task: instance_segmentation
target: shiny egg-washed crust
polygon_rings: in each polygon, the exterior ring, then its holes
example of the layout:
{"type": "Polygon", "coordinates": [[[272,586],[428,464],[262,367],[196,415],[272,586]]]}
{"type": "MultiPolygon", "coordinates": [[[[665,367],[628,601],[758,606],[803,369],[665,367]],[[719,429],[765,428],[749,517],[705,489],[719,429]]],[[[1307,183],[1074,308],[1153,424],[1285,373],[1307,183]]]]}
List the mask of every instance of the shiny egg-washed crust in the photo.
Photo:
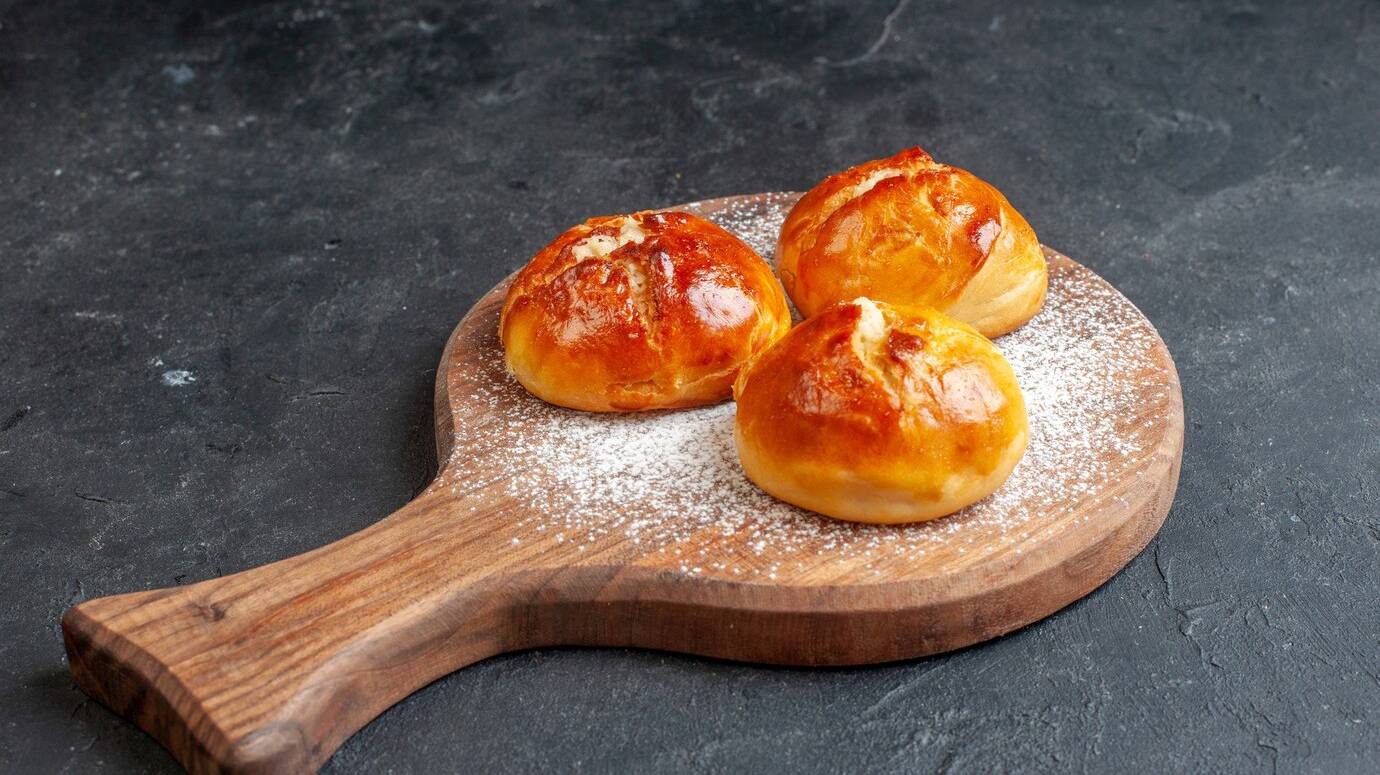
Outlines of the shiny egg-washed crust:
{"type": "Polygon", "coordinates": [[[685,212],[650,212],[595,218],[567,230],[537,254],[512,282],[501,316],[500,333],[508,366],[520,383],[536,396],[554,404],[589,411],[632,411],[693,406],[727,399],[740,364],[781,337],[790,327],[789,307],[770,265],[740,240],[713,223],[685,212]]]}
{"type": "Polygon", "coordinates": [[[836,518],[868,523],[898,523],[922,521],[947,515],[992,493],[1005,481],[1025,451],[1029,433],[1023,398],[1011,367],[988,339],[964,324],[930,308],[903,308],[860,299],[832,305],[800,325],[742,370],[735,384],[737,448],[747,476],[769,493],[792,504],[836,518]]]}
{"type": "Polygon", "coordinates": [[[1031,227],[998,190],[967,171],[938,163],[920,148],[910,148],[890,158],[872,161],[828,177],[799,199],[783,224],[777,249],[778,268],[787,293],[806,318],[833,303],[862,296],[897,304],[934,307],[969,324],[992,338],[1021,326],[1041,308],[1048,282],[1044,255],[1031,227]]]}

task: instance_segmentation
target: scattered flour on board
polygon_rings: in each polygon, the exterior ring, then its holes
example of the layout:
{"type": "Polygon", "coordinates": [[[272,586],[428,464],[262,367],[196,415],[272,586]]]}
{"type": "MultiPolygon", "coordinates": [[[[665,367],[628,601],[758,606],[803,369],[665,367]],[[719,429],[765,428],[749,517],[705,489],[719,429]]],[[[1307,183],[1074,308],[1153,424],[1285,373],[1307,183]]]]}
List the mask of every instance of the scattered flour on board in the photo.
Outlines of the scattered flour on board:
{"type": "MultiPolygon", "coordinates": [[[[507,493],[525,504],[517,532],[548,534],[581,550],[597,550],[612,542],[631,541],[647,552],[660,552],[680,560],[682,571],[744,579],[774,578],[784,564],[818,569],[831,558],[884,561],[921,557],[934,550],[982,553],[1004,536],[1038,543],[1041,531],[1061,530],[1070,502],[1092,495],[1142,456],[1135,431],[1147,391],[1160,396],[1168,386],[1134,380],[1155,380],[1152,350],[1158,338],[1133,306],[1113,289],[1083,269],[1052,272],[1045,309],[1027,325],[995,341],[1016,372],[1026,400],[1032,434],[1027,452],[1007,482],[992,496],[950,517],[912,526],[867,526],[835,521],[792,507],[769,496],[746,479],[738,462],[733,437],[733,402],[693,410],[615,415],[581,413],[551,406],[531,397],[505,372],[496,336],[488,364],[477,374],[470,399],[495,411],[481,423],[458,417],[456,449],[503,448],[512,468],[499,473],[507,493]]],[[[794,198],[784,194],[739,204],[710,216],[768,258],[772,255],[777,231],[794,198]]],[[[491,464],[457,457],[446,470],[447,481],[458,489],[494,474],[491,464]]]]}

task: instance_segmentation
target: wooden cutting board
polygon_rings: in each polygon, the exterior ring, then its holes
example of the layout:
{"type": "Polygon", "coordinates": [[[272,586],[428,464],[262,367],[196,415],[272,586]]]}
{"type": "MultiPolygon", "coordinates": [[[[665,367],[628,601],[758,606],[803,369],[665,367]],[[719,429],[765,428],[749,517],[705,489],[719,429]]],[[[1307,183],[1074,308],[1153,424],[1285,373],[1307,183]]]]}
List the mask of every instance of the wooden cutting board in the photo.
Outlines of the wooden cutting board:
{"type": "MultiPolygon", "coordinates": [[[[404,696],[453,670],[501,652],[556,645],[636,646],[778,665],[853,665],[921,657],[997,637],[1048,615],[1101,585],[1144,548],[1168,512],[1179,473],[1183,434],[1181,393],[1173,361],[1153,328],[1127,300],[1089,270],[1048,249],[1052,283],[1047,308],[1026,327],[997,341],[1021,379],[1032,421],[1032,447],[999,493],[953,517],[917,526],[881,527],[838,523],[776,502],[743,479],[732,450],[732,403],[684,412],[597,417],[552,407],[533,399],[505,374],[495,328],[507,282],[485,295],[459,324],[445,347],[437,377],[435,411],[440,471],[428,490],[387,518],[328,546],[259,568],[182,587],[88,600],[67,612],[62,623],[72,673],[80,688],[155,736],[192,772],[312,771],[351,734],[404,696]]],[[[769,256],[776,229],[798,194],[762,194],[709,201],[681,207],[721,222],[769,256]]]]}

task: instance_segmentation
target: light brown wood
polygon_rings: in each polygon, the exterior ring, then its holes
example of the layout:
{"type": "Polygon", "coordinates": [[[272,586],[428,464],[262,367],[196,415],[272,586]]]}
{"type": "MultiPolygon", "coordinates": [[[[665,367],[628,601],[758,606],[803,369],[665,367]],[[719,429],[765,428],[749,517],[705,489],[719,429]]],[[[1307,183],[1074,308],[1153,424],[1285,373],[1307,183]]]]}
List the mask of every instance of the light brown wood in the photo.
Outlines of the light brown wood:
{"type": "MultiPolygon", "coordinates": [[[[551,645],[637,646],[779,665],[852,665],[912,658],[966,646],[1014,630],[1048,615],[1101,585],[1144,548],[1163,522],[1177,484],[1183,437],[1182,399],[1172,359],[1147,322],[1135,315],[1150,343],[1144,373],[1108,375],[1134,394],[1136,411],[1116,420],[1131,449],[1097,486],[1030,517],[1022,529],[988,537],[982,551],[965,551],[961,529],[920,557],[834,553],[808,536],[791,545],[798,553],[784,563],[774,545],[742,546],[743,536],[699,523],[676,543],[636,542],[617,530],[565,541],[534,515],[535,501],[513,488],[512,481],[539,481],[553,461],[513,453],[512,434],[542,434],[539,424],[569,422],[567,410],[518,411],[534,400],[503,375],[495,328],[505,284],[484,297],[458,326],[444,349],[436,390],[437,441],[442,464],[436,480],[420,497],[369,528],[312,552],[238,574],[186,586],[89,600],[66,612],[63,628],[73,676],[85,691],[155,736],[192,772],[298,772],[316,769],[347,737],[395,702],[442,675],[500,652],[551,645]],[[733,562],[686,570],[680,549],[733,562]]],[[[686,206],[706,216],[792,199],[782,194],[730,198],[686,206]]],[[[1051,271],[1076,287],[1107,287],[1094,274],[1050,250],[1051,271]]],[[[871,531],[899,528],[850,525],[843,537],[859,541],[871,531]]],[[[632,503],[627,507],[668,523],[679,517],[632,503]]],[[[801,529],[822,517],[799,513],[801,529]]]]}

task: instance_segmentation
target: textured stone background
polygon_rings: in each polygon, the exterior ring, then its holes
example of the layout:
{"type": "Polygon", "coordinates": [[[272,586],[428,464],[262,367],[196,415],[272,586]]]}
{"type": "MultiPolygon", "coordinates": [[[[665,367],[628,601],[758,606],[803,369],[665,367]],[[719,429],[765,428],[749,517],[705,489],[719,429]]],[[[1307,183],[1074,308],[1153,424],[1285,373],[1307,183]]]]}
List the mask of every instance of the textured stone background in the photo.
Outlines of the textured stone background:
{"type": "Polygon", "coordinates": [[[406,501],[431,474],[429,387],[443,339],[473,300],[560,229],[588,215],[742,192],[802,188],[840,167],[917,144],[1000,185],[1047,241],[1110,278],[1158,324],[1181,369],[1189,426],[1180,495],[1159,538],[1125,572],[1083,601],[1009,638],[942,657],[869,670],[764,669],[646,652],[547,650],[491,659],[419,691],[346,743],[327,771],[878,771],[1023,769],[1110,770],[1130,762],[1155,770],[1375,771],[1380,748],[1380,126],[1380,3],[1023,5],[1000,3],[672,3],[653,8],[321,0],[304,3],[0,0],[0,704],[0,768],[18,772],[174,771],[161,747],[75,690],[66,675],[57,619],[85,597],[200,580],[298,553],[359,529],[406,501]]]}

